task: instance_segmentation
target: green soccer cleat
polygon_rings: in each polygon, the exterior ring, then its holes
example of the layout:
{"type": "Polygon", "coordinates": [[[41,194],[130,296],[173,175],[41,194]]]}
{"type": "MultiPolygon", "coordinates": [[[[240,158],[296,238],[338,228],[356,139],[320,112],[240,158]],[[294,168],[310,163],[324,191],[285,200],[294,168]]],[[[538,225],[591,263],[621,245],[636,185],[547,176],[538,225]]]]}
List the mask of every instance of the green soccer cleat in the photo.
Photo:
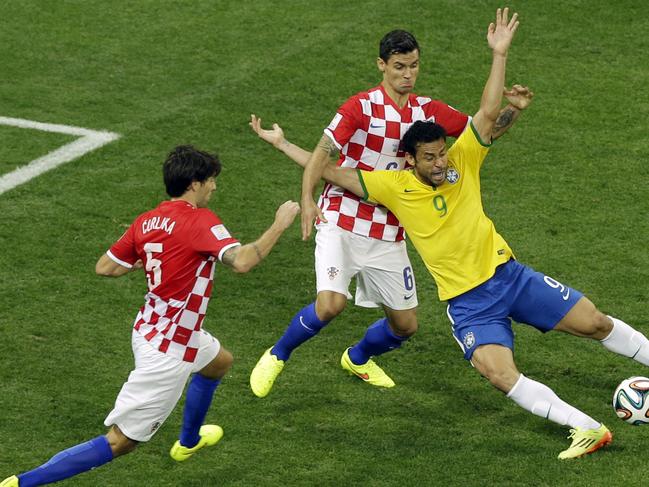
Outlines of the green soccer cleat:
{"type": "Polygon", "coordinates": [[[390,388],[395,386],[394,381],[371,359],[366,363],[361,365],[357,365],[352,362],[349,356],[349,348],[346,349],[341,358],[341,364],[342,368],[351,374],[355,375],[364,381],[372,385],[380,387],[390,388]]]}
{"type": "Polygon", "coordinates": [[[569,448],[561,452],[557,457],[562,460],[581,457],[594,452],[602,447],[612,443],[612,434],[603,423],[599,428],[593,429],[583,429],[578,427],[570,430],[570,434],[568,438],[573,438],[572,442],[569,448]]]}
{"type": "Polygon", "coordinates": [[[19,487],[19,481],[16,475],[9,477],[4,480],[0,483],[0,487],[19,487]]]}
{"type": "Polygon", "coordinates": [[[194,447],[190,448],[181,445],[178,440],[175,442],[170,451],[171,458],[179,462],[187,460],[195,453],[204,447],[214,445],[223,437],[223,431],[221,427],[217,425],[204,425],[199,429],[200,440],[194,447]]]}
{"type": "Polygon", "coordinates": [[[262,398],[269,394],[276,379],[282,370],[285,363],[283,360],[279,360],[276,356],[271,354],[271,347],[264,352],[251,373],[250,378],[250,386],[254,394],[258,397],[262,398]]]}

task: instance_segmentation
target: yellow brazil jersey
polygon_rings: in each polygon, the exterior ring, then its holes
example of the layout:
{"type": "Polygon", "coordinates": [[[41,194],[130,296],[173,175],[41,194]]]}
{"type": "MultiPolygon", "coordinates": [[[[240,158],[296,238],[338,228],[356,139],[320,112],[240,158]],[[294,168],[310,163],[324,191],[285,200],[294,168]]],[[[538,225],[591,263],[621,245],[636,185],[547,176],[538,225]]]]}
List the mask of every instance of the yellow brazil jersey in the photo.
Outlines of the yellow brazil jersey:
{"type": "Polygon", "coordinates": [[[438,189],[422,183],[415,176],[412,170],[359,172],[361,183],[365,191],[365,199],[385,206],[397,216],[437,284],[440,300],[447,300],[463,293],[481,284],[494,275],[497,266],[508,261],[513,255],[512,251],[484,212],[481,199],[479,171],[488,149],[480,140],[472,124],[470,129],[465,130],[449,150],[447,179],[438,189]]]}

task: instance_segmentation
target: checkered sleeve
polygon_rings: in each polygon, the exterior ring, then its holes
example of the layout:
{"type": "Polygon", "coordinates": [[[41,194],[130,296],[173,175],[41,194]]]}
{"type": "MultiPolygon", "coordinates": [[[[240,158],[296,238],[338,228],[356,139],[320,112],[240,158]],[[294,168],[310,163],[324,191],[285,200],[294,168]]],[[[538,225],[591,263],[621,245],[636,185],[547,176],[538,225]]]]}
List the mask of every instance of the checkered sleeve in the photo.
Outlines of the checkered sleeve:
{"type": "Polygon", "coordinates": [[[218,216],[208,209],[202,208],[197,211],[196,221],[193,224],[193,234],[192,245],[196,251],[215,256],[220,260],[223,254],[227,249],[241,244],[236,238],[232,237],[227,229],[218,216]]]}
{"type": "Polygon", "coordinates": [[[112,260],[125,267],[131,268],[135,262],[139,259],[135,244],[135,231],[136,221],[126,231],[110,248],[107,253],[107,254],[112,260]]]}
{"type": "Polygon", "coordinates": [[[449,136],[456,138],[461,134],[468,125],[471,117],[438,100],[431,100],[430,102],[423,105],[425,115],[427,120],[431,120],[443,126],[449,136]]]}
{"type": "Polygon", "coordinates": [[[339,149],[346,145],[359,127],[362,119],[362,110],[360,102],[357,96],[353,96],[346,101],[339,109],[331,122],[324,131],[325,135],[329,136],[339,149]]]}

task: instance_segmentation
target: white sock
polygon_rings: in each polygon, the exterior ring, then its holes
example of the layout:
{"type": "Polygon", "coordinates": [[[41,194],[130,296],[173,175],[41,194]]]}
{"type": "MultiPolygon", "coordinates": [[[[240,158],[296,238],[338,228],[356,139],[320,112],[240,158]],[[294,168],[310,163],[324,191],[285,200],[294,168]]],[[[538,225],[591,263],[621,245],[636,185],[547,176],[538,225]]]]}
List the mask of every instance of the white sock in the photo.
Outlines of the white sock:
{"type": "Polygon", "coordinates": [[[588,429],[594,429],[598,428],[602,425],[577,409],[563,401],[548,387],[543,384],[528,378],[521,374],[518,380],[507,395],[511,399],[523,408],[536,415],[543,417],[561,425],[568,425],[574,428],[577,427],[588,429]]]}
{"type": "Polygon", "coordinates": [[[637,331],[624,322],[616,318],[609,316],[613,323],[613,328],[610,334],[605,338],[601,340],[602,345],[609,350],[624,356],[630,357],[644,365],[649,366],[649,340],[641,333],[637,331]]]}

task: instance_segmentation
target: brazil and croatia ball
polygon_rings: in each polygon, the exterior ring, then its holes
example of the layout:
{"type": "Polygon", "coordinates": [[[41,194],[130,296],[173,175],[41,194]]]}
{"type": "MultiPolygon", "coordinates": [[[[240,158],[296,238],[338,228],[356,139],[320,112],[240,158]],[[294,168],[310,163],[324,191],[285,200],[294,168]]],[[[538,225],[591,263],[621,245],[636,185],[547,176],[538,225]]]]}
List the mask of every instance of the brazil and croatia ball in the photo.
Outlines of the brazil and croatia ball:
{"type": "Polygon", "coordinates": [[[615,390],[613,398],[613,407],[619,417],[628,423],[634,425],[640,425],[649,424],[649,378],[643,377],[632,377],[621,382],[615,390]]]}

